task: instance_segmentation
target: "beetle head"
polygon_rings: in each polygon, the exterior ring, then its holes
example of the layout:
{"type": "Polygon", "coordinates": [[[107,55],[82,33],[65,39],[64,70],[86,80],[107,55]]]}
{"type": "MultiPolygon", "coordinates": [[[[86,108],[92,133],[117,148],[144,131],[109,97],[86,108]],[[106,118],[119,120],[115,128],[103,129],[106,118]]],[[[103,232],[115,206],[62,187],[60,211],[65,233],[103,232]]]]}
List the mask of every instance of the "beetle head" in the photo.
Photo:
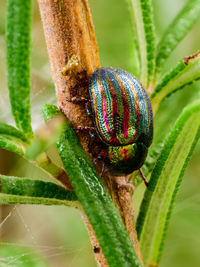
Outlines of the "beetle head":
{"type": "Polygon", "coordinates": [[[148,149],[143,143],[134,143],[134,144],[123,146],[109,146],[107,151],[107,155],[105,160],[106,166],[107,164],[108,169],[112,175],[120,176],[121,175],[126,175],[131,173],[135,170],[139,169],[143,164],[145,160],[147,155],[148,149]]]}

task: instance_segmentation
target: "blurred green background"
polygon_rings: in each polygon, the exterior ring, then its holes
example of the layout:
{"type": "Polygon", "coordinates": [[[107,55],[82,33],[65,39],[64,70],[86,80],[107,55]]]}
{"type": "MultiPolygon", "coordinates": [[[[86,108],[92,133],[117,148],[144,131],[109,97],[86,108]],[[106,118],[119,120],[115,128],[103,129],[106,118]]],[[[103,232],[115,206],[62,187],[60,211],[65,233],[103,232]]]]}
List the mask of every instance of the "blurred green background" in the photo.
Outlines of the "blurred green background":
{"type": "MultiPolygon", "coordinates": [[[[25,259],[28,266],[91,267],[96,266],[87,232],[83,223],[79,212],[74,209],[65,207],[23,206],[1,206],[0,211],[0,266],[26,266],[23,260],[25,255],[29,255],[33,258],[36,251],[44,260],[44,265],[29,262],[25,259]],[[5,254],[5,246],[9,252],[16,244],[32,249],[29,251],[17,253],[12,252],[5,254]]],[[[199,191],[200,185],[200,144],[198,144],[184,177],[182,186],[178,195],[169,228],[162,260],[160,266],[164,267],[168,266],[177,267],[200,266],[200,195],[199,191]]],[[[127,8],[125,0],[89,0],[99,47],[102,66],[110,66],[123,68],[137,75],[137,62],[134,50],[133,36],[127,8]]],[[[34,0],[32,59],[32,91],[31,95],[33,128],[37,129],[43,123],[41,108],[44,103],[56,103],[55,90],[51,79],[51,75],[43,32],[37,2],[34,0]]],[[[154,144],[162,141],[184,106],[200,96],[200,82],[192,86],[189,86],[168,99],[163,103],[155,120],[155,129],[154,144]]],[[[6,77],[5,50],[5,26],[6,0],[1,0],[0,17],[0,120],[9,123],[13,123],[9,102],[6,77]]],[[[3,174],[43,178],[44,174],[20,158],[0,149],[0,173],[3,174]]],[[[168,25],[186,1],[180,0],[153,0],[156,29],[156,36],[158,41],[168,25]]],[[[195,52],[200,49],[200,19],[171,56],[166,65],[165,70],[169,69],[181,58],[195,52]]],[[[139,206],[145,186],[141,184],[137,189],[134,197],[135,217],[137,216],[139,206]]]]}

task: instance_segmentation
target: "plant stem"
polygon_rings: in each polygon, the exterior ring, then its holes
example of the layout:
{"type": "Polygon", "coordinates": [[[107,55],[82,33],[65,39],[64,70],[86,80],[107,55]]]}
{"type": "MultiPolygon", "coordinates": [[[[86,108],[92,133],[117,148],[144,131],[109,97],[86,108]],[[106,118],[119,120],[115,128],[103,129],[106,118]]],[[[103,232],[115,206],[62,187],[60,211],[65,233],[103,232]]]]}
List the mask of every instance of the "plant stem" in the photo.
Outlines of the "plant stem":
{"type": "MultiPolygon", "coordinates": [[[[75,129],[78,126],[93,126],[92,118],[88,117],[86,110],[84,105],[76,105],[65,100],[75,96],[81,97],[89,99],[88,82],[89,76],[100,66],[98,50],[91,16],[87,1],[88,0],[38,0],[43,24],[46,41],[51,65],[53,79],[55,84],[59,109],[60,108],[75,129]],[[76,67],[72,69],[68,70],[68,62],[76,57],[76,67]]],[[[132,203],[132,194],[125,188],[118,186],[114,177],[103,177],[103,181],[107,186],[125,224],[139,258],[141,260],[137,237],[134,226],[132,203]]],[[[81,131],[77,133],[80,143],[88,155],[92,158],[92,156],[89,152],[89,146],[91,139],[88,134],[81,131]]],[[[87,218],[83,216],[85,222],[88,229],[91,241],[94,246],[98,246],[97,239],[91,226],[87,218]]],[[[108,266],[101,249],[100,252],[95,254],[96,259],[99,266],[108,266]]],[[[122,177],[118,180],[121,183],[127,182],[127,178],[122,177]]],[[[100,174],[102,170],[97,166],[100,174]]]]}
{"type": "Polygon", "coordinates": [[[135,228],[135,224],[133,210],[134,212],[132,198],[134,188],[133,188],[132,184],[129,183],[129,177],[123,176],[119,177],[115,177],[115,179],[112,178],[114,177],[106,177],[106,179],[104,179],[104,182],[107,186],[110,192],[112,198],[115,204],[118,209],[123,220],[126,228],[129,234],[131,241],[133,242],[134,248],[141,263],[142,264],[144,263],[143,262],[137,237],[137,233],[135,228]]]}
{"type": "Polygon", "coordinates": [[[88,231],[91,243],[93,248],[93,253],[94,251],[96,261],[99,267],[104,267],[108,266],[108,264],[106,258],[105,258],[103,253],[101,249],[98,241],[94,231],[89,221],[87,216],[86,216],[84,212],[82,212],[82,218],[88,231]]]}
{"type": "Polygon", "coordinates": [[[40,167],[46,171],[50,174],[56,179],[62,183],[68,190],[73,190],[73,188],[67,175],[64,169],[60,167],[53,163],[46,153],[42,153],[37,159],[37,163],[39,167],[40,167]]]}

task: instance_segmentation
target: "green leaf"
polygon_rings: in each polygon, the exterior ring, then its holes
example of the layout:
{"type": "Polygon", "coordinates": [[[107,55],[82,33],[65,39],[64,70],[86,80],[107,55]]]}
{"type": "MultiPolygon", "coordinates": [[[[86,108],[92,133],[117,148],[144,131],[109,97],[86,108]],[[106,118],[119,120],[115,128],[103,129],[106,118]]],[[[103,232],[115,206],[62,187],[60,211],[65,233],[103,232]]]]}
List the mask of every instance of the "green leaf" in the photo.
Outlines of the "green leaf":
{"type": "MultiPolygon", "coordinates": [[[[38,167],[52,176],[52,179],[61,179],[61,177],[65,176],[63,168],[60,167],[53,163],[43,151],[47,150],[50,145],[55,144],[61,130],[63,123],[63,118],[56,118],[40,130],[37,135],[28,148],[28,143],[22,142],[27,140],[23,133],[14,127],[1,122],[0,123],[0,149],[4,149],[15,153],[21,156],[25,159],[29,161],[29,163],[33,165],[38,167]]],[[[61,181],[64,183],[66,181],[61,181]]]]}
{"type": "Polygon", "coordinates": [[[31,120],[30,109],[30,44],[32,8],[32,0],[7,0],[7,29],[6,33],[7,55],[8,88],[9,88],[12,111],[16,124],[20,131],[24,132],[28,138],[32,136],[31,120]]]}
{"type": "MultiPolygon", "coordinates": [[[[148,154],[147,158],[144,163],[142,167],[141,168],[144,175],[147,179],[150,178],[150,175],[154,167],[162,149],[163,145],[164,144],[155,144],[153,143],[150,148],[148,152],[148,154]]],[[[133,174],[131,176],[132,181],[135,188],[141,183],[143,183],[143,181],[139,172],[139,171],[137,172],[133,172],[133,174]]]]}
{"type": "Polygon", "coordinates": [[[9,205],[16,204],[21,204],[40,205],[62,205],[75,207],[79,207],[79,203],[76,201],[58,200],[59,199],[50,198],[34,197],[24,196],[5,194],[1,193],[0,196],[0,204],[2,205],[6,205],[11,204],[9,205]]]}
{"type": "Polygon", "coordinates": [[[3,135],[0,135],[0,148],[3,149],[16,153],[20,155],[24,155],[25,151],[25,144],[19,139],[12,136],[5,135],[1,134],[3,135]]]}
{"type": "Polygon", "coordinates": [[[7,123],[0,122],[0,134],[8,135],[11,136],[21,139],[21,140],[26,142],[27,140],[23,132],[20,131],[14,127],[10,125],[5,124],[7,123]]]}
{"type": "Polygon", "coordinates": [[[178,90],[183,88],[183,87],[196,81],[200,79],[200,52],[196,53],[196,54],[186,57],[182,60],[168,73],[160,80],[155,88],[153,93],[151,96],[151,101],[154,115],[156,113],[161,102],[166,98],[178,90]]]}
{"type": "Polygon", "coordinates": [[[185,108],[184,110],[178,119],[166,140],[165,144],[154,169],[153,170],[149,184],[149,186],[146,190],[137,221],[137,230],[140,242],[144,262],[145,266],[151,263],[158,264],[160,260],[163,248],[167,230],[175,199],[181,183],[183,175],[192,153],[197,142],[200,136],[200,100],[185,108]]]}
{"type": "Polygon", "coordinates": [[[61,114],[60,110],[56,107],[58,106],[52,105],[47,105],[49,104],[45,105],[44,105],[42,110],[45,121],[46,122],[47,122],[52,119],[52,118],[56,116],[60,116],[61,114]]]}
{"type": "Polygon", "coordinates": [[[67,190],[63,187],[53,183],[40,180],[35,180],[27,178],[24,178],[9,176],[0,175],[0,204],[8,204],[12,203],[19,204],[17,203],[29,204],[36,204],[53,205],[56,203],[59,205],[67,205],[71,201],[78,200],[74,192],[67,190]],[[20,202],[14,202],[19,201],[20,202]],[[7,195],[7,200],[6,198],[7,195]],[[27,199],[27,203],[26,202],[27,199]]]}
{"type": "Polygon", "coordinates": [[[27,145],[27,143],[28,141],[23,132],[20,131],[14,127],[6,124],[2,122],[0,122],[0,148],[3,149],[16,153],[20,155],[24,155],[27,145]]]}
{"type": "Polygon", "coordinates": [[[49,265],[42,259],[40,255],[36,254],[32,249],[26,248],[20,245],[19,246],[7,243],[1,243],[0,248],[0,266],[3,267],[9,266],[10,267],[48,267],[49,265]]]}
{"type": "MultiPolygon", "coordinates": [[[[108,262],[109,266],[141,266],[138,260],[132,244],[121,218],[108,192],[93,167],[91,162],[80,145],[78,140],[74,132],[67,121],[66,126],[58,141],[57,147],[65,169],[70,179],[71,183],[82,206],[92,225],[101,247],[108,262]]],[[[51,105],[45,105],[46,114],[50,114],[53,116],[52,110],[56,108],[51,105]]]]}
{"type": "Polygon", "coordinates": [[[156,60],[156,71],[159,72],[166,60],[179,43],[185,36],[199,17],[200,15],[200,1],[198,0],[188,0],[184,7],[183,8],[180,12],[175,18],[169,26],[164,35],[158,46],[158,48],[156,60]]]}
{"type": "Polygon", "coordinates": [[[136,40],[137,46],[139,50],[141,64],[141,75],[140,79],[144,87],[147,88],[153,77],[155,64],[155,35],[154,28],[153,19],[152,0],[127,0],[130,7],[132,18],[132,22],[135,27],[134,31],[136,36],[136,40]]]}

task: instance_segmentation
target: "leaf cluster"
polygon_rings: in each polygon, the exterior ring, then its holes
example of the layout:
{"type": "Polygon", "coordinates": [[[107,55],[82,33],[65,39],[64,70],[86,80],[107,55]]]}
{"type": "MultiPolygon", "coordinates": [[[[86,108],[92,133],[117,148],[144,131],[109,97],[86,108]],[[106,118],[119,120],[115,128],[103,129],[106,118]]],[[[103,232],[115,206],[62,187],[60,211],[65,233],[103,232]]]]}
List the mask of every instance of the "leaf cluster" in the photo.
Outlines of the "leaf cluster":
{"type": "MultiPolygon", "coordinates": [[[[31,36],[32,0],[8,0],[7,9],[7,27],[6,31],[8,84],[12,114],[15,121],[16,127],[0,122],[0,148],[8,150],[19,155],[50,175],[53,180],[45,181],[34,179],[0,175],[0,204],[14,204],[18,203],[27,204],[60,205],[74,206],[84,210],[90,221],[106,258],[110,266],[141,266],[132,245],[121,218],[113,203],[109,194],[81,146],[74,132],[67,121],[56,107],[51,105],[44,105],[43,110],[46,126],[38,132],[34,134],[31,126],[30,97],[30,58],[31,36]],[[47,151],[52,144],[56,144],[57,149],[63,164],[64,169],[52,162],[48,156],[47,151]],[[68,178],[73,189],[58,182],[58,178],[62,175],[68,178]]],[[[151,263],[156,266],[160,261],[167,231],[176,195],[179,189],[184,172],[200,135],[200,99],[185,108],[172,128],[162,146],[156,146],[144,166],[149,178],[149,186],[146,190],[137,220],[137,231],[139,238],[144,265],[148,267],[151,263]]],[[[166,98],[187,85],[200,79],[200,53],[198,52],[183,59],[167,73],[162,72],[165,61],[191,28],[200,14],[200,0],[189,0],[172,22],[157,45],[151,0],[127,0],[129,5],[135,39],[138,50],[138,57],[140,61],[140,77],[151,99],[154,116],[159,112],[159,106],[166,98]]]]}

